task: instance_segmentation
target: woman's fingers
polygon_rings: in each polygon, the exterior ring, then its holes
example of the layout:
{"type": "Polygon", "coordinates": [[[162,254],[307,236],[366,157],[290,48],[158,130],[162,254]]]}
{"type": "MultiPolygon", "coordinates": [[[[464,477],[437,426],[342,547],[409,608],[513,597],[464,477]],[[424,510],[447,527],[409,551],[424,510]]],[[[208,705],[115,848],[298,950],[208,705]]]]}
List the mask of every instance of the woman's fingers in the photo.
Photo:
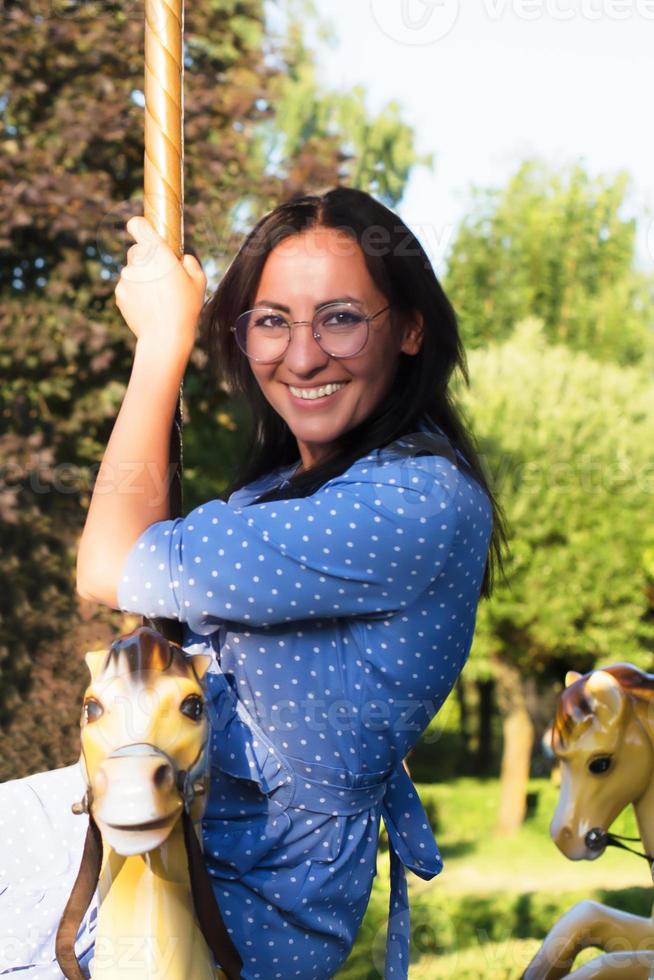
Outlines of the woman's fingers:
{"type": "MultiPolygon", "coordinates": [[[[125,278],[134,281],[146,281],[151,278],[158,278],[175,268],[179,261],[176,256],[147,220],[140,216],[133,216],[127,223],[126,227],[129,234],[135,239],[135,243],[127,250],[127,266],[121,271],[125,278]]],[[[194,283],[199,287],[205,288],[207,280],[199,262],[192,254],[185,254],[181,260],[181,265],[194,283]]]]}
{"type": "Polygon", "coordinates": [[[135,244],[130,247],[127,254],[128,264],[122,270],[122,276],[129,280],[142,282],[159,279],[173,271],[180,262],[175,254],[147,220],[141,216],[134,216],[126,223],[126,228],[131,237],[135,239],[135,244]]]}
{"type": "Polygon", "coordinates": [[[126,224],[126,228],[131,237],[133,237],[138,244],[142,244],[150,242],[159,242],[165,244],[153,226],[144,216],[137,215],[131,217],[126,224]]]}
{"type": "Polygon", "coordinates": [[[205,288],[207,281],[206,276],[199,261],[191,254],[185,254],[182,259],[182,263],[185,270],[194,281],[199,285],[202,284],[205,288]]]}
{"type": "Polygon", "coordinates": [[[194,343],[198,318],[203,306],[206,287],[206,278],[198,260],[189,253],[180,260],[148,221],[140,216],[133,216],[127,223],[127,231],[134,240],[127,253],[127,265],[123,266],[115,291],[116,303],[127,324],[139,340],[150,340],[178,354],[188,355],[194,343]]]}

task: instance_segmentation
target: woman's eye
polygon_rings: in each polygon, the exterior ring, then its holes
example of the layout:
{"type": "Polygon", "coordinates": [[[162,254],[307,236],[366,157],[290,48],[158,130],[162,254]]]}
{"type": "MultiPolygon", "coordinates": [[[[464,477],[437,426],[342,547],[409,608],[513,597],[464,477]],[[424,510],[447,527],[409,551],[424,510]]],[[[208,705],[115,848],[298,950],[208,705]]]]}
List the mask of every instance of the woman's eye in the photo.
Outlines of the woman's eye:
{"type": "Polygon", "coordinates": [[[591,773],[596,774],[602,774],[608,771],[611,765],[611,756],[602,756],[595,758],[588,763],[588,768],[591,773]]]}
{"type": "Polygon", "coordinates": [[[86,724],[96,721],[103,715],[104,710],[101,704],[94,698],[89,698],[84,702],[83,709],[83,721],[86,724]]]}
{"type": "Polygon", "coordinates": [[[202,717],[204,710],[204,704],[202,699],[196,695],[190,695],[184,699],[180,707],[181,713],[192,720],[197,721],[202,717]]]}
{"type": "Polygon", "coordinates": [[[364,318],[362,314],[347,310],[339,310],[335,311],[331,311],[323,316],[322,321],[322,326],[355,326],[361,322],[364,318]]]}
{"type": "Polygon", "coordinates": [[[254,325],[259,328],[279,328],[286,325],[286,321],[280,317],[272,315],[260,316],[256,321],[254,325]]]}

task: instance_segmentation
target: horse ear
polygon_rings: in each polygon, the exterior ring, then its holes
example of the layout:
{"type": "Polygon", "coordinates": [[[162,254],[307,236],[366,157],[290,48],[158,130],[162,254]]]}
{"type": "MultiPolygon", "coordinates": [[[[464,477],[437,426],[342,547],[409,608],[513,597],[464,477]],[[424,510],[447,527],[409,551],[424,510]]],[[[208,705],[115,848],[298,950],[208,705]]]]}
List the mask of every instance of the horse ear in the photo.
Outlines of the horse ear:
{"type": "Polygon", "coordinates": [[[91,680],[95,679],[106,659],[109,651],[105,650],[94,651],[90,651],[85,654],[85,661],[91,675],[91,680]]]}
{"type": "Polygon", "coordinates": [[[568,670],[565,676],[565,686],[566,688],[579,679],[583,675],[579,672],[572,670],[568,670]]]}
{"type": "Polygon", "coordinates": [[[212,662],[212,657],[207,654],[197,654],[190,658],[192,666],[199,681],[202,680],[212,662]]]}
{"type": "Polygon", "coordinates": [[[619,719],[625,707],[626,699],[621,685],[611,674],[603,670],[599,669],[591,672],[585,685],[584,691],[587,697],[592,714],[596,716],[601,725],[611,727],[619,719]]]}

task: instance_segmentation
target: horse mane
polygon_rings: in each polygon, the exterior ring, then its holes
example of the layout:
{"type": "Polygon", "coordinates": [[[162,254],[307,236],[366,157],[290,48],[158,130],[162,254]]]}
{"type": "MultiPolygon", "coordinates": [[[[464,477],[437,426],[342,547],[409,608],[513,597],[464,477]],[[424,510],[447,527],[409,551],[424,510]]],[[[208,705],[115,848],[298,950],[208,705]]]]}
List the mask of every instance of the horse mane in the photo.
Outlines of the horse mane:
{"type": "MultiPolygon", "coordinates": [[[[561,747],[565,747],[567,741],[571,739],[577,726],[592,713],[590,704],[585,693],[586,682],[592,671],[580,677],[565,689],[559,699],[556,715],[552,731],[552,742],[557,739],[561,747]]],[[[625,693],[637,701],[654,702],[654,674],[648,674],[629,664],[622,663],[601,668],[605,672],[611,674],[618,682],[625,693]]]]}
{"type": "Polygon", "coordinates": [[[188,676],[190,667],[182,648],[169,642],[157,631],[149,627],[139,626],[134,631],[121,637],[111,645],[102,669],[103,673],[112,663],[117,671],[124,668],[128,674],[137,674],[143,671],[167,671],[178,676],[188,676]]]}

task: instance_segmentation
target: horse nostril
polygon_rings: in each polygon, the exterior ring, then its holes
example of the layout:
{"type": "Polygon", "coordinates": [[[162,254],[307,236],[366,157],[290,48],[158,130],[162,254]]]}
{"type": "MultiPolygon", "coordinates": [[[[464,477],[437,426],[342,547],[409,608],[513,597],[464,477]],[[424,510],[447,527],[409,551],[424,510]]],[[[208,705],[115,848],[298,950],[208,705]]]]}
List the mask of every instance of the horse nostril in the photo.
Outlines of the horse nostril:
{"type": "Polygon", "coordinates": [[[171,765],[167,763],[163,763],[156,768],[153,778],[155,786],[159,789],[171,789],[174,785],[174,778],[171,765]]]}
{"type": "Polygon", "coordinates": [[[553,840],[560,844],[571,840],[572,836],[572,832],[569,826],[563,825],[562,827],[556,828],[553,826],[549,829],[553,840]]]}

